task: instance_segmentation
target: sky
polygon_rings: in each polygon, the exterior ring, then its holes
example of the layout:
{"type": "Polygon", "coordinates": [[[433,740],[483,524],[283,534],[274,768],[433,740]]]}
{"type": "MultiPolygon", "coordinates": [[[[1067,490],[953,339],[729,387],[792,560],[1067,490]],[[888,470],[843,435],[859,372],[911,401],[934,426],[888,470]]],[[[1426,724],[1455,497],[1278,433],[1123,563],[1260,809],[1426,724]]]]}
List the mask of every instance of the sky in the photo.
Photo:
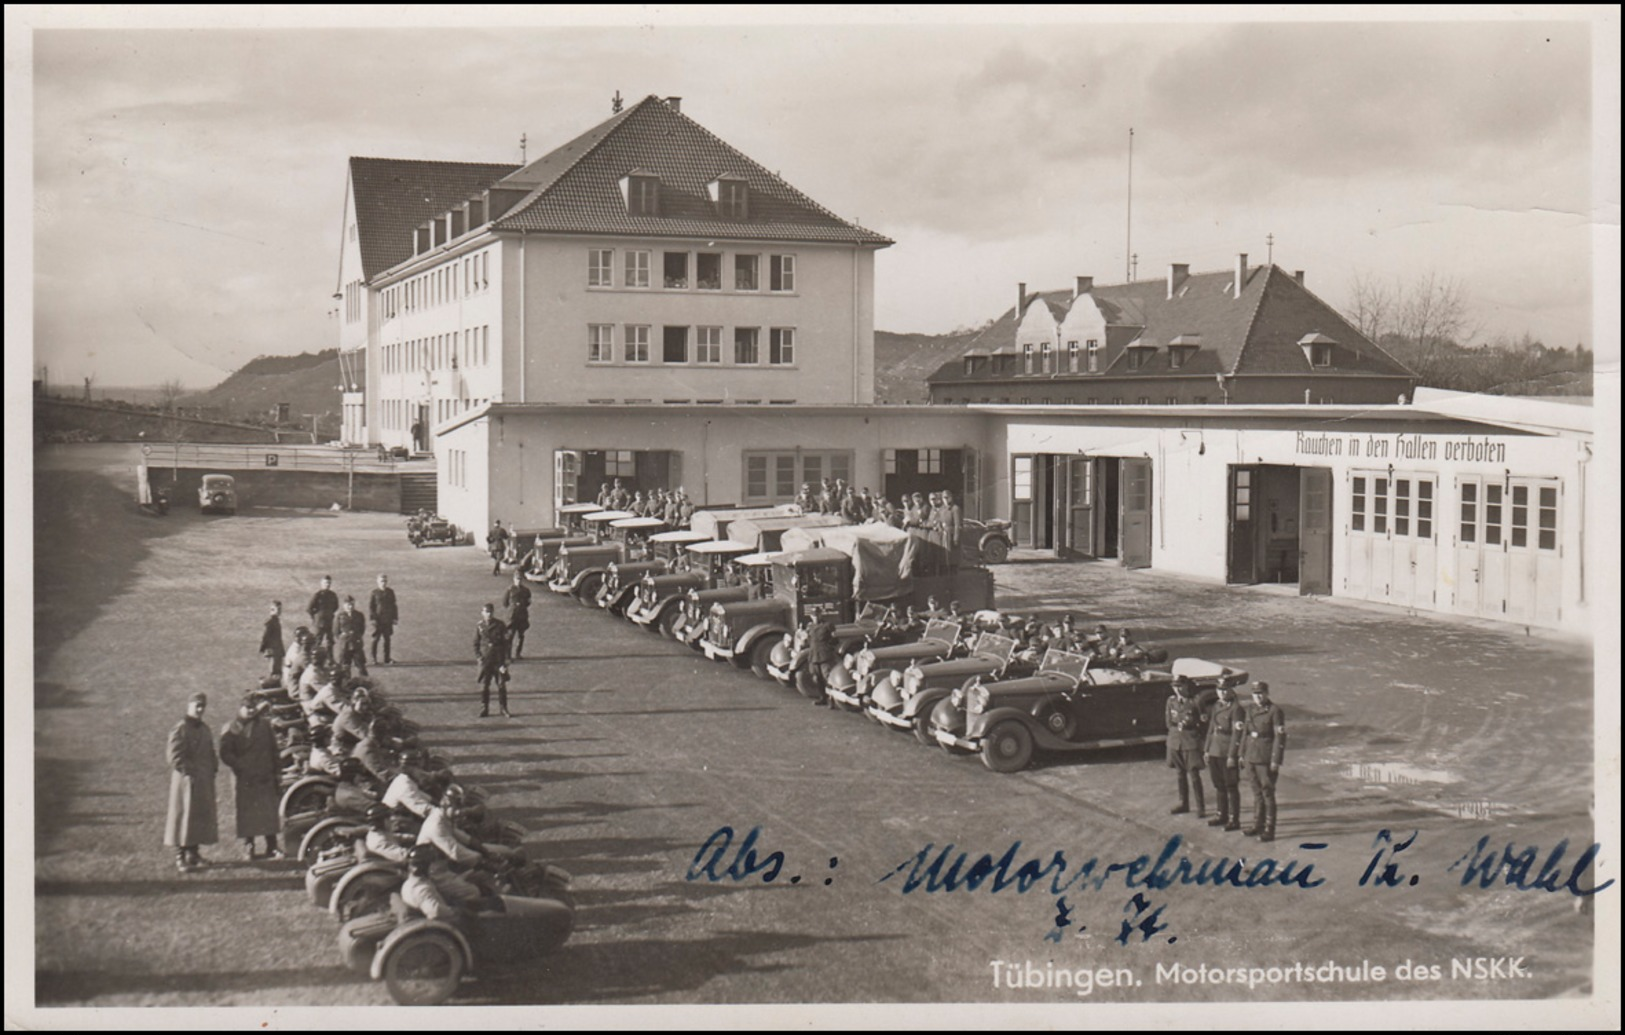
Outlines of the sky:
{"type": "MultiPolygon", "coordinates": [[[[357,28],[183,28],[196,14],[155,16],[151,29],[41,28],[32,35],[34,365],[56,382],[144,385],[173,378],[203,388],[254,356],[318,350],[337,344],[334,289],[349,155],[517,163],[523,133],[534,157],[609,117],[611,96],[682,95],[684,112],[830,209],[896,240],[876,261],[877,329],[937,333],[986,321],[1012,305],[1018,281],[1038,290],[1070,287],[1076,274],[1115,284],[1126,277],[1129,128],[1133,128],[1132,247],[1143,279],[1182,261],[1195,270],[1230,268],[1239,252],[1289,268],[1305,270],[1308,287],[1341,308],[1357,275],[1408,284],[1431,273],[1460,280],[1483,338],[1530,334],[1553,346],[1592,345],[1593,221],[1619,223],[1617,176],[1593,194],[1593,27],[1586,22],[1359,23],[1084,23],[1031,12],[1029,24],[612,25],[469,27],[463,24],[390,30],[368,27],[377,9],[329,11],[357,28]]],[[[8,126],[14,71],[8,30],[8,126]]]]}

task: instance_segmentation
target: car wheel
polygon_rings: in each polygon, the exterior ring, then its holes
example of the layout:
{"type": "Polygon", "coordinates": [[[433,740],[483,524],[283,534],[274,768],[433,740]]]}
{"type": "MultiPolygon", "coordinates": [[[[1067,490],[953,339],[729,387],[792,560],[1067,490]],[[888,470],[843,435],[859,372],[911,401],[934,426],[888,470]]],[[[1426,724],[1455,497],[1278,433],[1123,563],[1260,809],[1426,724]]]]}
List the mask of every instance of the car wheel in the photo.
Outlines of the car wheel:
{"type": "Polygon", "coordinates": [[[602,576],[597,574],[585,576],[575,592],[576,600],[584,606],[589,606],[594,603],[602,585],[602,576]]]}
{"type": "Polygon", "coordinates": [[[460,947],[446,933],[427,931],[404,939],[391,950],[383,968],[383,976],[392,999],[399,1005],[435,1005],[445,1002],[456,990],[461,980],[465,965],[460,947]]]}
{"type": "Polygon", "coordinates": [[[1009,558],[1010,546],[1009,542],[1001,538],[994,538],[987,541],[982,548],[982,557],[984,562],[990,564],[998,564],[1003,563],[1009,558]]]}
{"type": "Polygon", "coordinates": [[[921,744],[929,746],[936,743],[931,729],[929,711],[915,716],[912,722],[912,728],[915,739],[921,744]]]}
{"type": "Polygon", "coordinates": [[[750,654],[750,668],[760,679],[772,679],[772,675],[768,668],[775,644],[773,638],[769,636],[758,641],[752,648],[750,654]]]}
{"type": "MultiPolygon", "coordinates": [[[[669,609],[661,615],[658,621],[658,631],[666,638],[675,640],[677,636],[677,626],[681,618],[675,607],[669,609]]],[[[655,628],[656,623],[651,623],[651,628],[655,628]]]]}
{"type": "Polygon", "coordinates": [[[333,905],[335,913],[343,924],[361,917],[389,912],[391,906],[390,895],[399,888],[402,882],[400,877],[382,872],[373,872],[361,875],[341,888],[333,905]]]}
{"type": "Polygon", "coordinates": [[[994,726],[984,740],[981,756],[984,764],[992,771],[1002,773],[1014,773],[1026,768],[1032,760],[1034,746],[1031,732],[1018,720],[1005,720],[994,726]]]}

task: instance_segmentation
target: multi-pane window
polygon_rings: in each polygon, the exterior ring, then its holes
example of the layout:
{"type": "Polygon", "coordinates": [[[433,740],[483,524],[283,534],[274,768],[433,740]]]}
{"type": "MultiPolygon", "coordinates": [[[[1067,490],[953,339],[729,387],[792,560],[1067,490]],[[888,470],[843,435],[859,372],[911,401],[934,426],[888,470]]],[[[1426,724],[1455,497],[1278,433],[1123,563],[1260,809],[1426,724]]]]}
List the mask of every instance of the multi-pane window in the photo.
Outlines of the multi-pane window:
{"type": "Polygon", "coordinates": [[[1373,480],[1372,516],[1372,531],[1377,534],[1384,535],[1388,532],[1388,479],[1380,477],[1373,480]]]}
{"type": "Polygon", "coordinates": [[[650,284],[650,252],[645,250],[628,250],[625,254],[625,273],[624,286],[630,288],[648,288],[650,284]]]}
{"type": "Polygon", "coordinates": [[[1075,340],[1068,342],[1067,349],[1068,352],[1067,363],[1068,372],[1075,373],[1079,372],[1080,368],[1079,364],[1080,360],[1079,343],[1075,340]]]}
{"type": "Polygon", "coordinates": [[[1148,348],[1128,348],[1129,370],[1142,370],[1148,363],[1155,350],[1148,348]]]}
{"type": "Polygon", "coordinates": [[[631,450],[608,450],[604,452],[605,477],[615,477],[632,478],[636,476],[635,452],[631,450]]]}
{"type": "Polygon", "coordinates": [[[759,363],[759,328],[740,327],[735,329],[735,348],[734,363],[742,365],[753,365],[759,363]]]}
{"type": "Polygon", "coordinates": [[[917,452],[917,471],[921,474],[942,474],[942,449],[924,449],[917,452]]]}
{"type": "Polygon", "coordinates": [[[605,324],[591,324],[588,329],[589,345],[588,361],[592,363],[604,363],[611,362],[613,358],[613,325],[605,324]]]}
{"type": "Polygon", "coordinates": [[[1460,486],[1460,517],[1459,540],[1463,543],[1472,543],[1477,541],[1478,497],[1478,486],[1476,482],[1463,482],[1460,486]]]}
{"type": "Polygon", "coordinates": [[[623,357],[626,362],[633,363],[647,363],[649,359],[649,327],[645,325],[627,325],[624,329],[625,335],[623,357]]]}
{"type": "Polygon", "coordinates": [[[745,474],[745,501],[753,503],[785,502],[793,499],[802,483],[819,484],[824,478],[850,480],[851,454],[847,452],[814,452],[774,451],[770,452],[748,452],[744,454],[745,474]]]}
{"type": "Polygon", "coordinates": [[[613,251],[609,249],[591,249],[588,253],[588,287],[613,287],[612,272],[613,251]]]}
{"type": "Polygon", "coordinates": [[[769,363],[773,365],[791,365],[795,363],[795,330],[791,328],[771,328],[770,333],[770,344],[769,363]]]}
{"type": "Polygon", "coordinates": [[[658,215],[659,205],[659,179],[649,176],[634,176],[629,178],[628,189],[628,204],[630,215],[658,215]]]}
{"type": "Polygon", "coordinates": [[[722,328],[715,326],[696,328],[695,362],[705,364],[719,364],[722,360],[721,350],[722,328]]]}
{"type": "MultiPolygon", "coordinates": [[[[1233,507],[1233,520],[1237,522],[1249,521],[1251,514],[1251,488],[1252,470],[1247,468],[1237,468],[1234,472],[1235,483],[1233,507]]],[[[1363,478],[1357,481],[1363,482],[1363,478]]]]}
{"type": "Polygon", "coordinates": [[[722,254],[701,252],[696,255],[696,271],[695,280],[697,288],[703,290],[720,290],[722,286],[722,254]]]}
{"type": "Polygon", "coordinates": [[[1100,370],[1100,345],[1098,340],[1087,340],[1087,372],[1092,373],[1098,373],[1100,370]]]}
{"type": "Polygon", "coordinates": [[[791,292],[796,289],[795,278],[796,271],[794,255],[772,255],[770,259],[770,291],[791,292]]]}
{"type": "Polygon", "coordinates": [[[1035,372],[1034,359],[1034,346],[1030,343],[1026,343],[1022,345],[1023,369],[1024,374],[1032,374],[1035,372]]]}
{"type": "Polygon", "coordinates": [[[1051,345],[1047,340],[1041,344],[1041,369],[1044,374],[1053,373],[1053,361],[1051,345]]]}
{"type": "Polygon", "coordinates": [[[1487,545],[1500,545],[1502,540],[1504,517],[1504,486],[1497,483],[1484,484],[1483,523],[1483,542],[1487,545]]]}
{"type": "Polygon", "coordinates": [[[1418,538],[1431,539],[1433,534],[1433,500],[1434,482],[1430,479],[1419,479],[1416,483],[1416,534],[1418,538]]]}
{"type": "Polygon", "coordinates": [[[1557,520],[1558,492],[1555,486],[1543,486],[1538,489],[1538,504],[1537,513],[1538,527],[1537,538],[1538,548],[1542,550],[1557,550],[1557,520]]]}
{"type": "Polygon", "coordinates": [[[689,286],[688,275],[688,262],[689,256],[687,252],[668,252],[663,252],[663,285],[669,289],[684,289],[689,286]]]}
{"type": "Polygon", "coordinates": [[[759,255],[735,255],[735,289],[742,291],[759,291],[759,255]]]}
{"type": "Polygon", "coordinates": [[[680,364],[688,362],[688,326],[667,326],[663,328],[662,362],[670,364],[680,364]]]}

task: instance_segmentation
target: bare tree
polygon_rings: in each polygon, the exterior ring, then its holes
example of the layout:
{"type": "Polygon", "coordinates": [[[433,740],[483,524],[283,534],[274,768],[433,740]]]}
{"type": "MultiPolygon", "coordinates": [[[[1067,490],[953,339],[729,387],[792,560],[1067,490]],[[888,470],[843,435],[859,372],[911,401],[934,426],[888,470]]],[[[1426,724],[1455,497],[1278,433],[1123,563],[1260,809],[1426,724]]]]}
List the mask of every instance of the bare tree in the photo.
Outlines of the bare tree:
{"type": "Polygon", "coordinates": [[[1427,381],[1437,373],[1444,353],[1454,346],[1465,346],[1478,330],[1468,311],[1465,287],[1460,280],[1430,272],[1399,294],[1393,322],[1393,331],[1410,343],[1415,370],[1427,381]]]}
{"type": "Polygon", "coordinates": [[[1365,271],[1357,271],[1353,280],[1351,301],[1348,316],[1359,331],[1375,343],[1391,329],[1390,325],[1395,308],[1394,299],[1397,289],[1379,280],[1375,275],[1365,271]]]}

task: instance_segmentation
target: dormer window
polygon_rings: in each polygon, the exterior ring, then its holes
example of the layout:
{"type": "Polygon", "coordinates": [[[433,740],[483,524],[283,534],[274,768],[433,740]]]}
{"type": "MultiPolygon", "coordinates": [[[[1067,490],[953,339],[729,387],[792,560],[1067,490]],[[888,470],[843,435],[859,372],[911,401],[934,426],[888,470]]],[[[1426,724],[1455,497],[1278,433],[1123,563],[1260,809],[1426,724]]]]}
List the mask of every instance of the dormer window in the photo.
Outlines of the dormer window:
{"type": "Polygon", "coordinates": [[[707,185],[718,215],[725,219],[745,220],[748,215],[749,190],[747,182],[739,176],[724,175],[716,178],[707,185]]]}
{"type": "Polygon", "coordinates": [[[1298,342],[1311,366],[1319,368],[1328,368],[1334,365],[1337,342],[1325,335],[1315,332],[1305,336],[1298,342]]]}
{"type": "Polygon", "coordinates": [[[1171,369],[1183,369],[1200,347],[1200,335],[1194,334],[1182,334],[1171,340],[1169,348],[1169,364],[1171,369]]]}
{"type": "Polygon", "coordinates": [[[1136,343],[1129,346],[1126,350],[1128,369],[1137,371],[1147,368],[1156,352],[1156,346],[1136,343]]]}
{"type": "Polygon", "coordinates": [[[629,215],[638,216],[659,216],[659,178],[653,174],[642,170],[635,170],[622,178],[622,188],[629,215]]]}

